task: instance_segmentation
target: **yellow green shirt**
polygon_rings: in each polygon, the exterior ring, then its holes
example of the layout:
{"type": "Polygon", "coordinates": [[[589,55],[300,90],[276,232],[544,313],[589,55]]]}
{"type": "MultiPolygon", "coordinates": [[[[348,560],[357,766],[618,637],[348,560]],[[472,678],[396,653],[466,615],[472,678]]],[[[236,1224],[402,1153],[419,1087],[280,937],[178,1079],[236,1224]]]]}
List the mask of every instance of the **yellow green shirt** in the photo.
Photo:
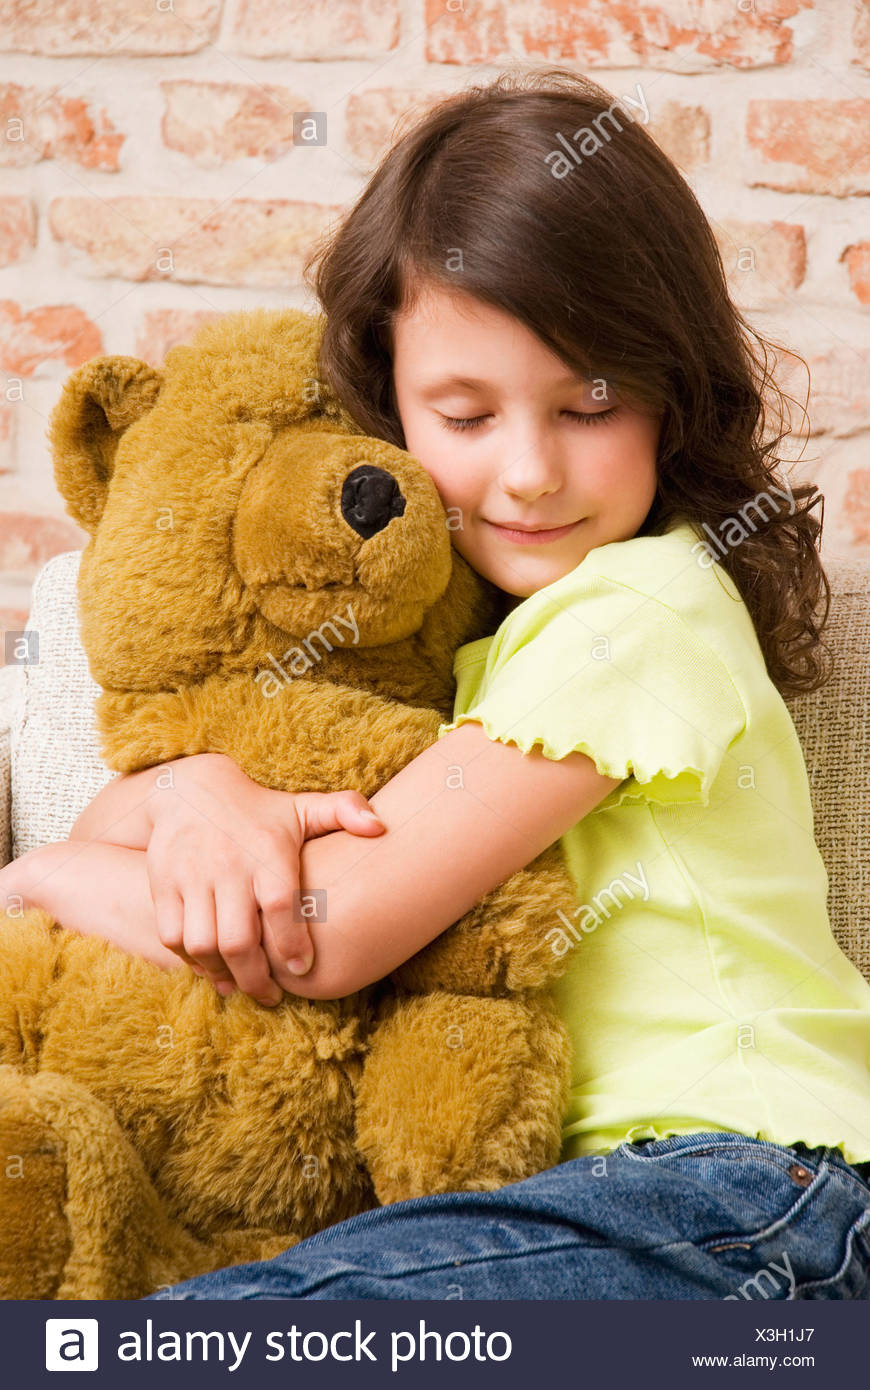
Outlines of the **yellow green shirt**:
{"type": "Polygon", "coordinates": [[[689,522],[660,535],[636,537],[593,548],[574,570],[517,604],[493,635],[465,645],[455,655],[456,694],[453,723],[439,725],[439,736],[469,720],[481,722],[488,736],[555,759],[580,750],[606,775],[624,780],[560,839],[578,898],[576,909],[545,926],[554,953],[571,955],[555,996],[575,1048],[570,1100],[564,1120],[562,1160],[612,1149],[623,1141],[722,1128],[783,1144],[834,1145],[853,1163],[870,1159],[870,984],[835,942],[827,910],[828,876],[816,843],[807,773],[801,746],[787,707],[769,676],[750,614],[735,584],[689,522]]]}

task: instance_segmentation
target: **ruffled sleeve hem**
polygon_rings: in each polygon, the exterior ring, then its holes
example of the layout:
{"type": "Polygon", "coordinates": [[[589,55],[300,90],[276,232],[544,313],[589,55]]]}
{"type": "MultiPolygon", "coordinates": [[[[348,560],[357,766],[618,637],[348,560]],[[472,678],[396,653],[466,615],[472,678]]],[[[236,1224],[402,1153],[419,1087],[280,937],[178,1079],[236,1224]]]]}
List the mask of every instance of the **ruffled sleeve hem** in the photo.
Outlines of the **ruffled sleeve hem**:
{"type": "Polygon", "coordinates": [[[481,712],[469,711],[456,717],[453,722],[439,725],[438,737],[468,722],[480,723],[490,739],[517,745],[526,754],[539,744],[544,756],[553,760],[560,760],[570,753],[579,752],[590,758],[599,774],[620,780],[621,785],[613,789],[590,813],[594,813],[620,806],[625,803],[690,804],[708,805],[716,770],[701,765],[706,755],[699,741],[697,766],[687,763],[681,766],[657,766],[653,758],[643,765],[638,759],[630,760],[615,749],[602,749],[582,740],[556,742],[540,734],[517,732],[509,734],[500,731],[489,717],[481,712]]]}
{"type": "Polygon", "coordinates": [[[545,588],[510,613],[489,645],[473,649],[459,666],[452,723],[439,726],[439,736],[467,721],[481,722],[489,738],[517,745],[525,754],[538,744],[547,758],[556,760],[578,751],[591,758],[598,772],[620,782],[593,810],[600,812],[629,803],[709,805],[713,786],[725,759],[735,767],[731,747],[747,725],[747,711],[723,658],[683,616],[658,600],[594,574],[584,576],[582,564],[559,587],[558,599],[545,588]]]}

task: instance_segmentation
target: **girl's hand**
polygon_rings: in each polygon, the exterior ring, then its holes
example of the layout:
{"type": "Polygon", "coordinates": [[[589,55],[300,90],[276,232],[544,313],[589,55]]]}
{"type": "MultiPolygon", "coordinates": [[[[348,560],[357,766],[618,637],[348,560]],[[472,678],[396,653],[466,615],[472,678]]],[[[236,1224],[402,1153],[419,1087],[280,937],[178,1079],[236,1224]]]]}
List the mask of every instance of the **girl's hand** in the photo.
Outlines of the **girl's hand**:
{"type": "Polygon", "coordinates": [[[272,979],[269,962],[287,962],[287,988],[292,977],[307,973],[313,962],[313,946],[299,904],[299,854],[306,839],[339,829],[362,835],[379,834],[385,827],[358,791],[292,794],[264,788],[247,777],[231,759],[219,754],[207,754],[172,762],[172,783],[147,801],[152,825],[146,859],[160,942],[210,978],[221,993],[230,994],[236,986],[265,1004],[277,1004],[283,997],[278,966],[272,979]]]}

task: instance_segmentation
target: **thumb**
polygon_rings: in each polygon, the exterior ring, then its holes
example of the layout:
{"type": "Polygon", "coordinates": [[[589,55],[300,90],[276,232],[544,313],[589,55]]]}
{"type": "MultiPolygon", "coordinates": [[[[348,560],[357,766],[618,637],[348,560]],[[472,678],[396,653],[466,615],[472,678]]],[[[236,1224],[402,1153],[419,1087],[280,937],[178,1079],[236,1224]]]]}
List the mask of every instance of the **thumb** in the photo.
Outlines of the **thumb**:
{"type": "Polygon", "coordinates": [[[294,799],[306,840],[339,829],[344,829],[351,833],[365,835],[381,833],[386,827],[361,793],[352,789],[334,793],[316,793],[298,794],[294,799]]]}

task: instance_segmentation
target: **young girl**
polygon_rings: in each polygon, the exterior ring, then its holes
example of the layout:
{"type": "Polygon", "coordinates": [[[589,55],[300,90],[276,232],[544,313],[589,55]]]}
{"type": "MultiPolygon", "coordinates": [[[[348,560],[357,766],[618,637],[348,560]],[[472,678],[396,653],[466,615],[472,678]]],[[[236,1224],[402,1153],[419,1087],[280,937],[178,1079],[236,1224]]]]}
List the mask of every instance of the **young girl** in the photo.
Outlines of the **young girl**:
{"type": "MultiPolygon", "coordinates": [[[[574,1043],[574,1071],[560,1164],[497,1192],[448,1193],[383,1207],[329,1228],[270,1261],[228,1268],[153,1294],[152,1298],[738,1298],[764,1278],[763,1297],[870,1299],[870,986],[837,946],[826,914],[827,875],[815,843],[806,765],[783,695],[817,688],[826,676],[820,637],[830,595],[817,552],[816,487],[788,487],[767,434],[763,393],[777,391],[751,349],[754,335],[729,300],[714,237],[687,184],[643,128],[608,93],[568,70],[516,72],[441,102],[395,145],[320,258],[314,285],[326,315],[321,369],[361,427],[415,454],[439,488],[457,551],[506,595],[499,631],[458,651],[455,716],[436,742],[370,800],[386,830],[363,817],[360,796],[297,797],[256,787],[226,758],[210,755],[175,762],[177,796],[153,793],[154,769],[109,782],[75,826],[79,861],[105,869],[115,901],[102,899],[107,936],[125,903],[128,948],[168,966],[187,960],[228,993],[237,985],[268,1004],[284,990],[332,998],[379,978],[461,916],[478,898],[561,836],[578,903],[550,931],[554,952],[571,956],[556,997],[574,1043]],[[331,922],[305,931],[292,921],[291,892],[300,883],[328,887],[331,922]]],[[[100,931],[93,904],[37,851],[16,882],[50,911],[55,877],[67,926],[100,931]]]]}

